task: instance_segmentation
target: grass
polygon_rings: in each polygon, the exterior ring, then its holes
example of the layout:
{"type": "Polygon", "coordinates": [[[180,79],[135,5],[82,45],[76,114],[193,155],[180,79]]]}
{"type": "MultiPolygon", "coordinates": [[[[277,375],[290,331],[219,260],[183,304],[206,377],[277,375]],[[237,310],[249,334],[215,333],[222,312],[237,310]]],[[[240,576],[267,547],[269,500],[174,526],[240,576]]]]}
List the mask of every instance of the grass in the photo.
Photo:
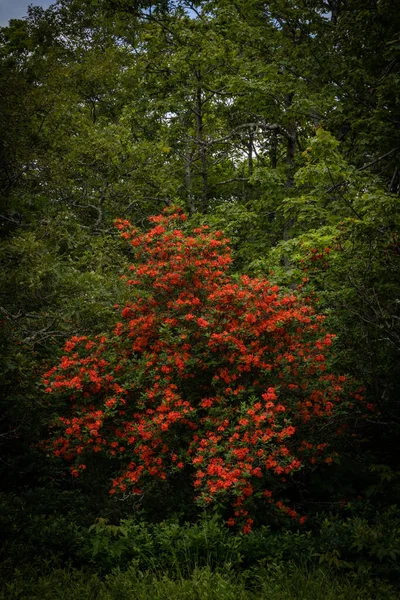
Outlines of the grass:
{"type": "Polygon", "coordinates": [[[189,577],[173,577],[155,572],[141,572],[132,566],[123,572],[116,570],[103,578],[95,573],[74,569],[65,569],[55,570],[48,575],[35,577],[18,571],[13,581],[8,583],[0,594],[1,600],[262,600],[395,600],[399,597],[390,586],[384,582],[369,580],[365,581],[349,575],[341,577],[321,568],[311,571],[291,565],[285,567],[281,565],[265,570],[248,572],[238,576],[228,565],[215,572],[208,567],[195,569],[189,577]]]}

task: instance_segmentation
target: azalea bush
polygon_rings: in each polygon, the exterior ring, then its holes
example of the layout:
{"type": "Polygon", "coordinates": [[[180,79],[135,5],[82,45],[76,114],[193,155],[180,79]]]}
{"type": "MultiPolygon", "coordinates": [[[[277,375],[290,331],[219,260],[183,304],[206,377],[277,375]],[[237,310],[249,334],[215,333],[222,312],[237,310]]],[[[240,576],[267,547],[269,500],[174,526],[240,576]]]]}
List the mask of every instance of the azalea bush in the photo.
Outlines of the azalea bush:
{"type": "Polygon", "coordinates": [[[332,374],[327,365],[334,336],[324,331],[324,317],[316,313],[312,305],[295,293],[283,294],[265,279],[231,275],[230,241],[219,231],[213,232],[204,226],[189,232],[185,214],[178,208],[170,208],[152,219],[148,232],[137,231],[127,220],[116,223],[121,235],[131,247],[134,255],[130,272],[124,278],[131,291],[131,301],[123,307],[117,307],[121,318],[110,333],[96,337],[74,336],[66,343],[61,361],[44,375],[45,392],[66,400],[65,413],[56,420],[54,435],[48,443],[52,453],[67,460],[73,476],[78,477],[90,466],[91,457],[102,456],[110,459],[116,468],[109,493],[146,497],[158,482],[173,480],[179,472],[180,480],[193,487],[193,499],[200,507],[223,506],[230,526],[239,524],[245,533],[251,530],[259,506],[304,521],[295,510],[282,501],[284,491],[298,472],[313,469],[336,460],[339,439],[350,428],[353,417],[364,412],[361,391],[343,375],[332,374]]]}

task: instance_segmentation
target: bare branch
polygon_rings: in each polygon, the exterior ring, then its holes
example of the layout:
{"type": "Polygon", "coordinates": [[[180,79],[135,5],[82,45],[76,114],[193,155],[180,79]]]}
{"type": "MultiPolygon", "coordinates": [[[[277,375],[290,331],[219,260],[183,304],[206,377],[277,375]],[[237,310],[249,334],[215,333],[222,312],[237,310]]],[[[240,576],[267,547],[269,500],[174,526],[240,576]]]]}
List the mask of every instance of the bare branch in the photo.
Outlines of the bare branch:
{"type": "Polygon", "coordinates": [[[235,177],[219,182],[215,183],[214,185],[218,186],[219,185],[224,185],[232,182],[241,181],[249,181],[249,178],[247,177],[235,177]]]}
{"type": "Polygon", "coordinates": [[[394,149],[379,157],[373,161],[356,170],[358,172],[362,171],[370,167],[379,162],[388,156],[394,153],[397,149],[398,148],[394,148],[394,149]]]}

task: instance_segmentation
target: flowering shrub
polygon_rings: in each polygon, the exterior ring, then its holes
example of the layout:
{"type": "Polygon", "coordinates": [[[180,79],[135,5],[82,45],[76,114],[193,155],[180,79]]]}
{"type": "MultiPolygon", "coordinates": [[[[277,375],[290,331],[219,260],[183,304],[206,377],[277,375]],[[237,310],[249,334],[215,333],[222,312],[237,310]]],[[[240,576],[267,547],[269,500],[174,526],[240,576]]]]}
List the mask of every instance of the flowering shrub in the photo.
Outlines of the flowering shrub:
{"type": "Polygon", "coordinates": [[[343,430],[344,415],[361,396],[345,392],[346,378],[327,372],[326,357],[334,336],[323,331],[323,318],[293,294],[280,295],[278,287],[265,280],[244,276],[236,279],[229,274],[231,259],[229,242],[221,232],[209,232],[207,227],[196,228],[191,236],[183,232],[186,216],[175,207],[150,220],[154,226],[146,233],[139,232],[126,221],[119,221],[116,226],[133,249],[135,258],[125,282],[132,289],[131,302],[121,309],[121,318],[110,335],[93,338],[73,337],[65,344],[65,356],[43,377],[47,393],[66,395],[70,402],[70,413],[57,419],[59,435],[49,443],[53,453],[70,461],[72,476],[78,476],[85,468],[87,455],[99,454],[118,460],[120,470],[113,480],[110,493],[142,494],[150,480],[165,480],[183,469],[192,483],[196,502],[203,507],[215,503],[233,507],[229,525],[241,522],[245,533],[251,529],[254,516],[251,512],[255,499],[297,518],[297,513],[276,499],[276,493],[297,471],[333,461],[332,439],[343,430]]]}

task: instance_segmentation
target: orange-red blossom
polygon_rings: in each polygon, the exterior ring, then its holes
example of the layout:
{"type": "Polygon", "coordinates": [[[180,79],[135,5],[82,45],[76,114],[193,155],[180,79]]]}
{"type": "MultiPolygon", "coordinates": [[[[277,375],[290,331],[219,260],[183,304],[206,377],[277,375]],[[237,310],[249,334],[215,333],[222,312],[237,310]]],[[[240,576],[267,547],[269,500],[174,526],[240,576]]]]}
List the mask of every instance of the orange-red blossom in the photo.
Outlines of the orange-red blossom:
{"type": "Polygon", "coordinates": [[[323,330],[323,318],[293,293],[283,294],[266,279],[231,276],[230,269],[232,260],[229,242],[220,231],[212,232],[205,226],[187,234],[184,214],[178,209],[168,209],[161,215],[151,218],[152,228],[146,233],[138,231],[127,221],[118,221],[117,228],[134,250],[135,259],[124,281],[132,290],[131,301],[121,309],[114,331],[90,340],[76,335],[66,343],[61,361],[43,376],[47,393],[65,395],[70,403],[69,416],[60,416],[57,422],[59,433],[50,443],[53,453],[71,462],[71,474],[77,477],[86,467],[84,459],[98,454],[118,460],[120,468],[112,482],[110,493],[143,494],[150,479],[166,480],[182,470],[193,487],[196,502],[203,507],[217,502],[233,509],[228,525],[242,524],[244,533],[250,531],[255,515],[248,516],[253,507],[262,503],[303,522],[296,511],[273,499],[297,471],[333,461],[338,410],[342,416],[346,406],[346,378],[327,372],[326,359],[334,337],[323,330]]]}

